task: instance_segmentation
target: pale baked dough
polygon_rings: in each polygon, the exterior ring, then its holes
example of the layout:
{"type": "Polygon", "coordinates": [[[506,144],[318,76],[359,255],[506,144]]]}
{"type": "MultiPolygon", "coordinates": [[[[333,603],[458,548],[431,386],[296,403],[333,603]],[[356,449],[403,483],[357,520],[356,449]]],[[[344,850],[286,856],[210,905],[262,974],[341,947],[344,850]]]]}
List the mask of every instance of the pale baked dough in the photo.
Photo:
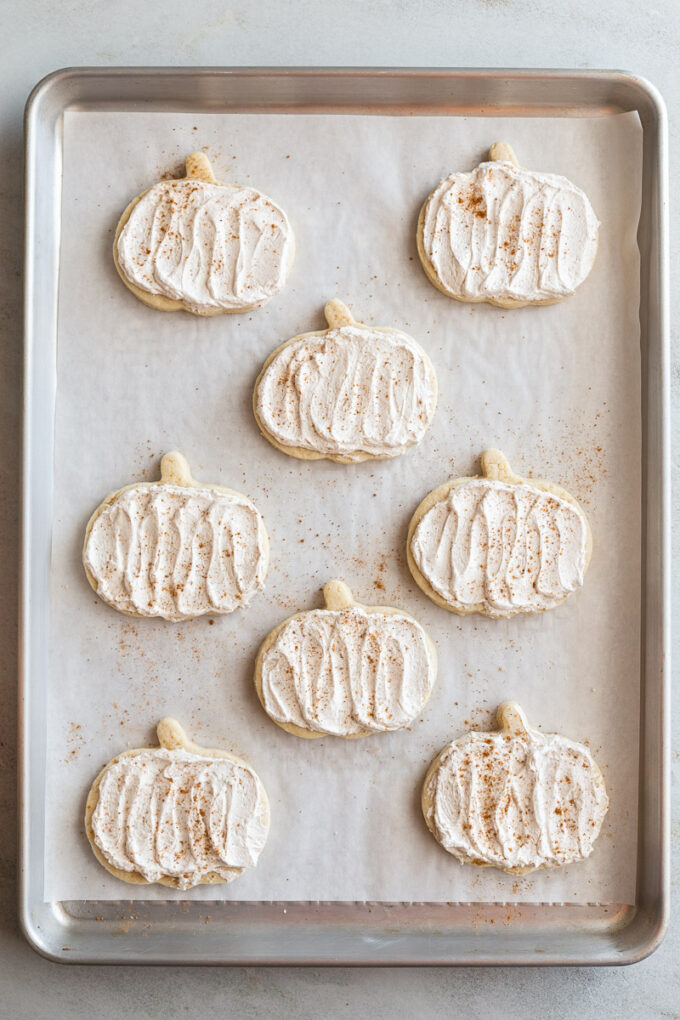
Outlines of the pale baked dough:
{"type": "MultiPolygon", "coordinates": [[[[112,492],[104,499],[91,516],[87,524],[83,546],[83,565],[88,581],[93,589],[98,594],[97,583],[84,561],[84,556],[89,536],[95,522],[103,510],[112,504],[122,493],[131,489],[146,488],[166,484],[202,489],[209,489],[240,498],[247,498],[241,493],[229,488],[217,485],[199,482],[192,477],[188,463],[185,457],[176,450],[164,455],[161,461],[161,478],[156,482],[135,482],[112,492]]],[[[265,574],[269,566],[269,542],[267,530],[263,528],[264,551],[266,564],[265,574]]],[[[148,619],[149,617],[116,607],[116,611],[135,618],[148,619]]]]}
{"type": "MultiPolygon", "coordinates": [[[[433,780],[442,759],[449,749],[450,744],[445,746],[432,762],[427,771],[423,784],[421,796],[421,808],[426,825],[437,842],[439,841],[433,822],[434,806],[434,787],[433,780]]],[[[498,729],[511,735],[526,728],[526,721],[524,715],[514,702],[503,702],[497,709],[498,729]]],[[[494,867],[509,874],[524,875],[540,870],[546,870],[548,866],[543,864],[537,867],[511,868],[501,868],[491,863],[480,860],[468,859],[464,861],[456,857],[461,863],[470,864],[481,868],[494,867]]],[[[604,787],[604,779],[598,765],[594,762],[599,779],[604,787]]],[[[447,854],[446,849],[442,847],[447,854]]]]}
{"type": "MultiPolygon", "coordinates": [[[[346,305],[338,299],[334,299],[325,304],[324,313],[328,325],[327,329],[300,334],[288,340],[273,351],[265,362],[255,383],[252,402],[254,415],[263,436],[278,450],[290,456],[304,460],[314,460],[325,459],[344,464],[354,464],[369,460],[396,459],[388,456],[361,452],[351,457],[338,454],[320,453],[304,448],[283,445],[267,430],[258,413],[257,406],[259,385],[268,367],[284,349],[308,337],[323,336],[332,330],[345,326],[360,326],[365,325],[354,318],[346,305]]],[[[436,409],[438,393],[436,375],[431,360],[420,345],[416,344],[422,354],[429,372],[434,394],[431,410],[431,417],[436,409]]],[[[410,342],[415,343],[412,337],[397,329],[369,326],[372,331],[406,336],[410,342]]]]}
{"type": "MultiPolygon", "coordinates": [[[[369,606],[356,602],[350,589],[342,580],[335,579],[328,582],[323,589],[325,609],[335,611],[356,607],[367,613],[375,613],[385,615],[398,615],[414,621],[422,629],[436,670],[437,660],[436,649],[431,639],[422,626],[412,615],[394,607],[384,606],[369,606]]],[[[301,611],[286,618],[269,633],[261,645],[256,658],[254,676],[254,685],[262,707],[267,712],[263,696],[262,665],[265,654],[273,644],[281,631],[291,621],[304,616],[309,611],[301,611]]],[[[308,730],[291,723],[282,723],[275,720],[267,713],[272,722],[290,734],[307,739],[323,738],[332,735],[308,730]]],[[[376,731],[364,730],[359,733],[348,735],[339,735],[341,739],[358,739],[374,735],[376,731]]]]}
{"type": "MultiPolygon", "coordinates": [[[[424,224],[427,206],[432,195],[428,195],[420,210],[418,221],[416,238],[418,254],[424,270],[430,282],[442,293],[446,296],[462,303],[485,303],[507,309],[512,309],[530,306],[545,306],[559,303],[571,295],[549,299],[538,300],[530,302],[510,299],[493,299],[488,297],[472,298],[464,298],[453,294],[443,286],[424,249],[424,224]]],[[[520,169],[519,163],[511,145],[505,142],[496,142],[491,145],[488,155],[488,161],[510,162],[520,169]]]]}
{"type": "MultiPolygon", "coordinates": [[[[187,307],[184,302],[148,292],[130,282],[121,269],[118,257],[118,239],[134,208],[151,188],[147,188],[133,199],[125,209],[117,225],[113,243],[113,258],[116,269],[125,286],[140,300],[148,306],[161,311],[187,311],[197,316],[210,317],[222,314],[239,314],[257,309],[261,304],[255,304],[234,308],[217,309],[201,312],[187,307]]],[[[218,184],[222,183],[215,178],[209,159],[204,153],[199,151],[188,156],[185,162],[185,179],[195,179],[210,184],[218,184]]],[[[286,278],[292,269],[295,253],[294,234],[291,239],[291,246],[285,270],[286,278]]],[[[235,184],[231,187],[242,187],[235,184]]]]}
{"type": "MultiPolygon", "coordinates": [[[[408,566],[417,584],[426,595],[440,607],[458,615],[468,615],[472,613],[480,613],[494,619],[504,619],[521,614],[517,613],[487,613],[483,602],[465,608],[453,607],[435,591],[416,564],[411,551],[412,538],[421,519],[433,506],[446,498],[452,489],[467,482],[483,478],[514,484],[523,484],[539,490],[551,493],[575,506],[584,517],[587,537],[585,571],[588,567],[592,553],[592,535],[587,516],[577,500],[565,489],[555,483],[541,479],[520,477],[513,472],[506,457],[498,449],[489,449],[481,455],[482,474],[456,478],[441,485],[429,493],[417,508],[409,524],[406,551],[408,566]]],[[[566,596],[549,608],[554,608],[566,600],[566,596]]],[[[532,610],[532,613],[548,611],[546,608],[532,610]]]]}
{"type": "MultiPolygon", "coordinates": [[[[163,877],[151,884],[138,872],[121,870],[112,866],[107,860],[96,844],[92,827],[92,818],[98,802],[100,780],[109,767],[124,758],[135,756],[153,748],[139,748],[121,753],[107,763],[94,780],[87,797],[84,821],[86,834],[94,855],[100,864],[113,876],[127,883],[141,885],[161,884],[173,888],[178,888],[178,879],[174,877],[163,877]]],[[[176,720],[166,717],[158,722],[157,731],[159,746],[168,750],[182,749],[188,752],[205,757],[224,758],[251,769],[256,778],[259,791],[266,809],[265,827],[268,833],[270,821],[269,803],[266,792],[259,778],[250,765],[238,757],[224,750],[201,747],[189,739],[182,727],[176,720]]],[[[202,877],[196,884],[223,884],[229,880],[213,872],[202,877]]],[[[229,868],[229,873],[234,877],[239,876],[246,869],[240,868],[229,868]]]]}

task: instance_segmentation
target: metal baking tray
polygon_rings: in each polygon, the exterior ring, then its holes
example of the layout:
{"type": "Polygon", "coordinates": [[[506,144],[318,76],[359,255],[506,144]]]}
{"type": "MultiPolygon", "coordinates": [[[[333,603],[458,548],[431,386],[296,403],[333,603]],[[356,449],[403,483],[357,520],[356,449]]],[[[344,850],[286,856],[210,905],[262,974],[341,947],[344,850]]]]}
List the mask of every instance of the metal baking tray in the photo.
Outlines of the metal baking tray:
{"type": "Polygon", "coordinates": [[[612,71],[417,69],[86,68],[57,71],[41,81],[30,96],[26,111],[25,366],[23,421],[23,511],[19,699],[20,745],[20,918],[26,938],[35,949],[54,961],[77,963],[430,965],[627,964],[641,960],[661,943],[667,923],[669,896],[669,378],[667,232],[667,130],[664,103],[652,85],[634,75],[612,71]],[[160,901],[44,902],[44,789],[47,698],[49,589],[56,363],[63,115],[73,109],[126,111],[432,113],[454,116],[578,117],[637,111],[643,127],[643,193],[638,239],[641,257],[642,481],[642,603],[639,851],[635,905],[312,902],[160,901]]]}

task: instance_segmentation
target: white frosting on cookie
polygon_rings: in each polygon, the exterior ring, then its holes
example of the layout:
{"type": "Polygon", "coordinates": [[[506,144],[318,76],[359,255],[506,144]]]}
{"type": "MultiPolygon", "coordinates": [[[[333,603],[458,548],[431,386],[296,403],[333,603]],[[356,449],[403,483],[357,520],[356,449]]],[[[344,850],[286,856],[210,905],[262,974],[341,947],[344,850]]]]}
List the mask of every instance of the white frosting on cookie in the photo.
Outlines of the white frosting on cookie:
{"type": "Polygon", "coordinates": [[[147,617],[159,616],[169,620],[179,620],[209,613],[228,613],[249,603],[252,597],[263,588],[268,556],[267,536],[261,514],[245,496],[211,489],[161,483],[135,486],[122,490],[94,519],[84,547],[83,562],[95,581],[97,592],[103,600],[116,609],[147,617]]]}
{"type": "Polygon", "coordinates": [[[409,725],[419,713],[430,694],[436,675],[436,663],[424,631],[416,621],[400,614],[385,614],[354,607],[340,611],[320,610],[303,613],[285,623],[264,655],[262,663],[262,695],[266,711],[276,722],[290,724],[315,732],[340,736],[396,730],[409,725]]]}
{"type": "Polygon", "coordinates": [[[588,529],[585,516],[577,505],[548,491],[543,491],[526,484],[514,484],[483,478],[474,478],[452,487],[447,495],[424,513],[412,535],[411,553],[418,568],[435,592],[453,608],[463,610],[481,606],[490,616],[549,609],[582,585],[587,564],[588,529]]]}
{"type": "Polygon", "coordinates": [[[555,300],[570,295],[587,277],[592,267],[597,249],[599,222],[585,193],[564,177],[521,169],[508,162],[484,162],[470,173],[454,173],[442,180],[426,202],[421,242],[431,269],[444,290],[452,296],[464,300],[497,300],[527,303],[555,300]]]}
{"type": "Polygon", "coordinates": [[[308,334],[284,346],[266,368],[258,385],[256,404],[257,414],[266,431],[280,444],[327,455],[395,457],[421,440],[434,415],[437,393],[433,369],[422,349],[404,333],[355,325],[345,325],[317,335],[308,334]]]}
{"type": "Polygon", "coordinates": [[[118,238],[117,247],[118,264],[127,281],[148,293],[183,302],[189,310],[199,313],[234,310],[262,305],[283,288],[292,256],[293,232],[284,211],[264,195],[252,188],[208,183],[197,179],[160,182],[143,194],[132,210],[118,238]]]}
{"type": "Polygon", "coordinates": [[[505,869],[551,867],[565,864],[589,857],[608,808],[608,800],[603,779],[588,749],[561,736],[531,731],[510,735],[505,732],[471,733],[452,743],[444,750],[425,787],[430,804],[428,821],[441,845],[460,860],[488,864],[505,869]]]}
{"type": "Polygon", "coordinates": [[[123,756],[109,765],[100,778],[97,804],[92,816],[94,842],[111,866],[126,872],[137,872],[151,883],[165,877],[176,878],[180,889],[189,889],[211,874],[228,881],[236,876],[232,870],[255,866],[266,840],[268,809],[260,783],[250,766],[224,758],[204,757],[181,749],[171,750],[160,748],[123,756]]]}

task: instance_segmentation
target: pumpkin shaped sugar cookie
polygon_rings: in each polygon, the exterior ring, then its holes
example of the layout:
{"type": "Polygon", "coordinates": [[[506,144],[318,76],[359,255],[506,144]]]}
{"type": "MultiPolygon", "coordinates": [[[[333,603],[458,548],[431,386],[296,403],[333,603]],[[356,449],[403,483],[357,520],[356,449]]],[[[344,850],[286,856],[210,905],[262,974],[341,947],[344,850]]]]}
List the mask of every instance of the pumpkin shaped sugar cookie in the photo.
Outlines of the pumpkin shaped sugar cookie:
{"type": "Polygon", "coordinates": [[[259,778],[249,765],[226,751],[202,748],[190,741],[177,721],[165,717],[157,726],[160,747],[129,750],[117,756],[99,773],[88,794],[85,816],[86,834],[98,862],[115,877],[132,884],[157,883],[183,891],[199,884],[228,883],[255,865],[267,839],[270,815],[267,795],[259,778]]]}
{"type": "Polygon", "coordinates": [[[417,241],[421,262],[430,281],[446,295],[463,302],[486,302],[506,308],[555,303],[573,294],[590,273],[597,253],[599,222],[585,193],[563,176],[526,170],[519,166],[512,148],[506,143],[493,144],[488,159],[471,172],[455,172],[443,179],[425,201],[418,220],[417,241]]]}
{"type": "Polygon", "coordinates": [[[396,329],[368,326],[354,320],[346,306],[335,298],[324,307],[329,329],[298,335],[275,350],[267,360],[257,380],[253,397],[254,415],[263,434],[278,450],[301,459],[328,459],[342,463],[397,457],[422,439],[431,422],[437,404],[437,383],[434,369],[426,353],[410,336],[396,329]]]}
{"type": "Polygon", "coordinates": [[[437,665],[434,645],[422,627],[414,618],[398,609],[382,606],[364,606],[356,603],[349,588],[342,581],[332,580],[324,588],[325,608],[295,614],[281,623],[267,636],[258,653],[255,670],[255,685],[259,699],[270,718],[283,729],[296,736],[312,738],[328,735],[356,738],[408,727],[423,709],[435,682],[437,665]]]}
{"type": "Polygon", "coordinates": [[[499,730],[491,732],[471,732],[447,745],[430,766],[422,790],[422,808],[427,826],[443,848],[461,862],[494,867],[513,874],[525,874],[538,869],[559,867],[589,857],[609,806],[603,776],[587,747],[556,734],[544,734],[529,727],[524,711],[515,703],[507,702],[498,707],[499,730]]]}
{"type": "Polygon", "coordinates": [[[114,239],[114,262],[123,282],[145,304],[164,311],[184,310],[203,316],[249,311],[260,307],[282,290],[293,262],[295,245],[293,232],[285,212],[269,198],[254,188],[220,183],[215,178],[208,158],[201,152],[195,152],[186,159],[186,177],[178,180],[162,180],[134,199],[125,210],[119,222],[114,239]]]}
{"type": "Polygon", "coordinates": [[[498,618],[554,608],[582,585],[593,547],[590,528],[582,508],[568,492],[552,482],[515,476],[502,452],[491,449],[481,455],[482,476],[457,478],[435,489],[419,505],[410,523],[407,540],[407,561],[414,578],[425,594],[441,607],[458,614],[479,613],[498,618]]]}
{"type": "Polygon", "coordinates": [[[262,515],[248,497],[230,489],[193,480],[186,459],[178,452],[166,454],[161,460],[161,480],[153,483],[135,483],[111,493],[95,511],[87,526],[83,550],[83,562],[89,583],[104,602],[120,612],[137,617],[160,617],[174,622],[207,614],[225,614],[247,605],[263,587],[269,561],[269,542],[262,515]]]}

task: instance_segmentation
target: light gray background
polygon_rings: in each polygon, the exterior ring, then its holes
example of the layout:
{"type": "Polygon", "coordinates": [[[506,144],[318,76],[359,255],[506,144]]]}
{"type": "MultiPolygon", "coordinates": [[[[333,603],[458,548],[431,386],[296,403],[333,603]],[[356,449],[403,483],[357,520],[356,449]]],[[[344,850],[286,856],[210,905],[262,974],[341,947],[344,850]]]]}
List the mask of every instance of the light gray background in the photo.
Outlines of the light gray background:
{"type": "MultiPolygon", "coordinates": [[[[674,923],[664,945],[650,960],[624,970],[318,970],[65,968],[40,959],[23,942],[15,921],[16,612],[18,449],[21,349],[22,144],[21,121],[24,101],[34,82],[59,66],[95,64],[299,64],[488,66],[622,67],[649,77],[663,92],[671,115],[671,159],[678,136],[674,120],[679,91],[680,7],[675,0],[662,0],[651,8],[634,0],[421,0],[266,0],[232,8],[214,0],[193,4],[172,0],[160,4],[94,0],[4,0],[0,8],[3,49],[0,121],[0,241],[2,256],[0,280],[0,473],[0,554],[6,583],[0,587],[0,639],[6,666],[0,727],[0,998],[3,1014],[18,1018],[96,1016],[101,1018],[175,1016],[299,1017],[372,1015],[510,1017],[532,1014],[553,1017],[680,1017],[680,927],[674,923]]],[[[680,360],[674,350],[673,376],[675,407],[680,397],[680,360]]],[[[680,755],[674,754],[674,802],[677,806],[680,755]]],[[[680,287],[674,286],[673,311],[677,309],[680,287]]],[[[672,202],[672,228],[677,220],[676,202],[672,202]]],[[[673,230],[673,265],[678,243],[673,230]]],[[[676,409],[674,435],[680,420],[676,409]]]]}

